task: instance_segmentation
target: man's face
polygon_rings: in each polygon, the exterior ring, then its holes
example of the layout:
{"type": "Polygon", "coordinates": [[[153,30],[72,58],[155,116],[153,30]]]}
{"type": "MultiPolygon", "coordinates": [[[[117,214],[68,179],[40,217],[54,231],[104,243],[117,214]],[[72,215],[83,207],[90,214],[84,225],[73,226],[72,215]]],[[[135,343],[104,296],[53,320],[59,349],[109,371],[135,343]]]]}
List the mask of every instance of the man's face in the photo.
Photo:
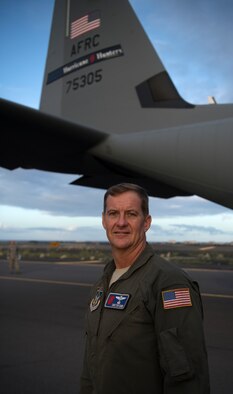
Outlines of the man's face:
{"type": "Polygon", "coordinates": [[[116,249],[134,249],[146,240],[145,233],[149,228],[151,223],[151,219],[150,215],[144,216],[141,206],[141,200],[137,193],[132,191],[128,191],[116,196],[108,196],[106,203],[106,211],[103,213],[102,218],[103,227],[105,228],[107,236],[112,247],[116,249]]]}

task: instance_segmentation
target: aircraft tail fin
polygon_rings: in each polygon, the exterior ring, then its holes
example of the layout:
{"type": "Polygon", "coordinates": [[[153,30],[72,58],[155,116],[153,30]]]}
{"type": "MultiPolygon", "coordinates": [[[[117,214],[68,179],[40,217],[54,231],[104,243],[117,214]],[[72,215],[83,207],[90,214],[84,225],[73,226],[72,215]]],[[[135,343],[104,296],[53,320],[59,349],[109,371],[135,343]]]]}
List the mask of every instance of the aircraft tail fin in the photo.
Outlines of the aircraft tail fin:
{"type": "Polygon", "coordinates": [[[190,106],[179,95],[176,89],[134,12],[128,0],[115,1],[103,0],[56,0],[55,4],[52,27],[40,106],[41,110],[83,125],[104,131],[109,133],[114,132],[120,133],[145,129],[147,115],[141,111],[146,108],[181,108],[190,106]]]}

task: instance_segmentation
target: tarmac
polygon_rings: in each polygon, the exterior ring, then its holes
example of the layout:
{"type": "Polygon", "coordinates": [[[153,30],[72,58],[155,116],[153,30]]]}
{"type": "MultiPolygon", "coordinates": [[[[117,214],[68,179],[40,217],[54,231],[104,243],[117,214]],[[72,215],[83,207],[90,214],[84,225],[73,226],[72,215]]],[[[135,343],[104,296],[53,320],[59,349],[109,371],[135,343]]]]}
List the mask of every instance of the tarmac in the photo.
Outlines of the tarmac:
{"type": "MultiPolygon", "coordinates": [[[[0,366],[0,394],[77,394],[79,390],[79,380],[81,372],[85,337],[84,319],[90,291],[92,285],[101,274],[103,266],[92,264],[65,264],[26,262],[21,262],[21,274],[9,274],[6,262],[0,260],[0,347],[1,351],[0,366]]],[[[202,295],[205,315],[204,324],[209,362],[211,385],[211,394],[229,394],[233,386],[233,376],[232,372],[233,358],[233,337],[232,333],[233,321],[233,271],[203,270],[190,270],[191,276],[199,282],[202,295]]]]}

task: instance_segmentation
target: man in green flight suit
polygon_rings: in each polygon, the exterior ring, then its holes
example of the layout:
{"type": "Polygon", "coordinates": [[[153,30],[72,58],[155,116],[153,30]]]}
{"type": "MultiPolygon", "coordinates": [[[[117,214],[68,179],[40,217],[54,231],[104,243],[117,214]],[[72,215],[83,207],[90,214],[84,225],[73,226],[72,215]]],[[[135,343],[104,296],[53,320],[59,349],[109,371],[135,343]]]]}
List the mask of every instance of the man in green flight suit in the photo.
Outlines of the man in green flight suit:
{"type": "Polygon", "coordinates": [[[120,184],[109,188],[105,195],[102,222],[112,249],[113,261],[107,264],[102,277],[93,288],[87,313],[87,330],[86,345],[80,394],[209,394],[209,384],[208,363],[202,321],[203,315],[202,304],[198,286],[185,272],[156,255],[146,240],[146,233],[152,223],[148,205],[148,196],[145,190],[135,184],[120,184]]]}

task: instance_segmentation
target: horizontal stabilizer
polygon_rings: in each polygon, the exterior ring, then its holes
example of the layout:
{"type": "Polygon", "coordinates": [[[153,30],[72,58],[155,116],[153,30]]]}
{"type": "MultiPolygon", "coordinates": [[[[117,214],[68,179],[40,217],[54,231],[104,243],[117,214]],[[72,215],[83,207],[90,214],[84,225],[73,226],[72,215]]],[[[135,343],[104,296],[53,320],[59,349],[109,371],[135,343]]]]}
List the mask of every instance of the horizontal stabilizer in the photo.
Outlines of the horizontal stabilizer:
{"type": "Polygon", "coordinates": [[[179,94],[169,75],[166,71],[164,71],[155,75],[137,86],[136,89],[142,108],[194,108],[195,106],[185,101],[179,94]]]}

